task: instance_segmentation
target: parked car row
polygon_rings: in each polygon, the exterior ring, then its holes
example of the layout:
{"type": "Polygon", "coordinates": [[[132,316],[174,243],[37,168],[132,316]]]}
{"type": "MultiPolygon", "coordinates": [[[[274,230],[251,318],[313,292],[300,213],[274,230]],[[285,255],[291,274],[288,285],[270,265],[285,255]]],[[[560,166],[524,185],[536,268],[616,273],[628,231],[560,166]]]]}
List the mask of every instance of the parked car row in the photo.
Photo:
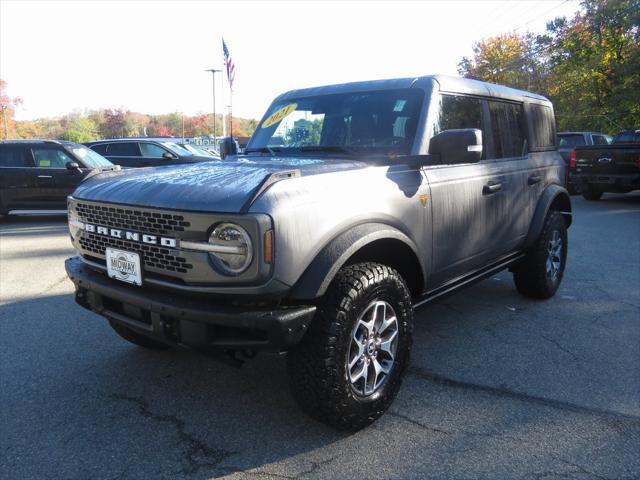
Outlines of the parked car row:
{"type": "Polygon", "coordinates": [[[119,167],[84,145],[64,141],[42,140],[0,142],[0,216],[11,214],[39,214],[66,213],[66,199],[84,179],[95,174],[119,169],[119,167]]]}
{"type": "Polygon", "coordinates": [[[9,214],[28,215],[65,214],[67,198],[85,178],[91,175],[121,168],[154,167],[178,164],[221,160],[220,157],[208,151],[189,144],[177,143],[175,138],[130,138],[102,140],[81,145],[73,142],[49,140],[21,140],[0,142],[0,217],[9,214]]]}

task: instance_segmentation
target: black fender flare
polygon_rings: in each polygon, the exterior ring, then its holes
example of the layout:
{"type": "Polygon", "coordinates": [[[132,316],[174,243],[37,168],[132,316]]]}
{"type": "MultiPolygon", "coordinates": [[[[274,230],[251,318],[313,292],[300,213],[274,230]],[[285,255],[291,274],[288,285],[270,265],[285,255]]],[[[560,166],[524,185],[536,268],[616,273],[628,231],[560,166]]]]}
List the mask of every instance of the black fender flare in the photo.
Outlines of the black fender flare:
{"type": "Polygon", "coordinates": [[[328,244],[323,247],[306,269],[294,286],[289,296],[292,299],[314,299],[323,295],[337,273],[351,257],[364,247],[378,240],[397,240],[409,247],[415,256],[422,273],[424,275],[417,248],[412,240],[398,229],[386,224],[378,223],[368,223],[355,226],[334,237],[328,244]]]}
{"type": "Polygon", "coordinates": [[[572,214],[570,196],[566,188],[556,184],[548,186],[541,195],[538,201],[530,227],[525,242],[525,247],[530,247],[538,238],[542,231],[545,219],[551,207],[555,204],[558,208],[554,207],[554,209],[559,211],[565,219],[568,228],[572,221],[572,214]]]}

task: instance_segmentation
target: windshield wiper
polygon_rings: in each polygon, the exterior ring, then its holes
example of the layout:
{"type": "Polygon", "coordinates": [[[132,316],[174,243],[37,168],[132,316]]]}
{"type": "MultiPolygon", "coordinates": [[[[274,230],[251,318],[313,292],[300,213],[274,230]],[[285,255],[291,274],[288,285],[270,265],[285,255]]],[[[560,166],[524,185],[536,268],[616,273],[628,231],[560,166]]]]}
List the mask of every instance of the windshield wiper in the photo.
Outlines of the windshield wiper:
{"type": "Polygon", "coordinates": [[[273,148],[266,146],[265,147],[247,148],[244,153],[250,153],[255,152],[268,153],[275,156],[275,152],[281,150],[278,148],[273,148]]]}
{"type": "Polygon", "coordinates": [[[303,152],[318,152],[337,153],[341,153],[354,154],[358,151],[352,148],[339,146],[304,146],[297,148],[303,152]]]}

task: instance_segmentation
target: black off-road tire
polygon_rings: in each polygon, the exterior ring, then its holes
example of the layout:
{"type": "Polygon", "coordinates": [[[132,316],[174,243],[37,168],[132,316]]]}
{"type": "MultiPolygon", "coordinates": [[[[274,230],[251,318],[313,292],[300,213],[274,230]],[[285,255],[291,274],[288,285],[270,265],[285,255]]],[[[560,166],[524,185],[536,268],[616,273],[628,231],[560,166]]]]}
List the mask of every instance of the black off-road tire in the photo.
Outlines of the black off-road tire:
{"type": "Polygon", "coordinates": [[[165,350],[170,348],[170,345],[155,340],[140,334],[116,322],[109,321],[110,325],[119,336],[131,343],[141,347],[153,350],[165,350]]]}
{"type": "Polygon", "coordinates": [[[582,189],[582,194],[585,199],[589,201],[597,201],[601,199],[603,195],[604,192],[592,186],[588,185],[582,189]]]}
{"type": "Polygon", "coordinates": [[[560,213],[552,210],[548,213],[541,233],[538,239],[528,252],[524,260],[513,270],[514,281],[517,289],[523,296],[539,299],[546,299],[552,297],[558,289],[561,282],[565,268],[568,248],[568,239],[566,222],[560,213]],[[550,276],[547,269],[547,263],[550,257],[549,252],[550,245],[554,238],[555,231],[563,243],[559,257],[560,263],[556,276],[550,276]]]}
{"type": "Polygon", "coordinates": [[[303,410],[314,418],[341,430],[353,431],[358,430],[372,423],[388,409],[398,392],[409,361],[412,342],[413,310],[410,294],[405,282],[398,272],[391,268],[377,263],[362,263],[345,267],[339,271],[320,303],[316,315],[302,341],[287,355],[287,366],[293,395],[303,410]],[[350,381],[347,364],[353,331],[359,317],[375,301],[383,301],[391,305],[397,318],[398,338],[395,360],[385,380],[378,389],[368,396],[358,394],[350,381]]]}

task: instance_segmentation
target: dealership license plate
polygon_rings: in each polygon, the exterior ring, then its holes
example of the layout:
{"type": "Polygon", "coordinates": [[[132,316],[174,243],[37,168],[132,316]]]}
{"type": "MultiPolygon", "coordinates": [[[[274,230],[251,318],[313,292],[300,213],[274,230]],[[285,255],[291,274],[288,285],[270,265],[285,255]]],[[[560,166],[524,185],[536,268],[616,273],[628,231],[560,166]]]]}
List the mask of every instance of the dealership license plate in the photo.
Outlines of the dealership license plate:
{"type": "Polygon", "coordinates": [[[106,258],[108,277],[140,286],[142,285],[142,279],[140,255],[138,253],[128,252],[111,248],[106,248],[106,258]]]}

